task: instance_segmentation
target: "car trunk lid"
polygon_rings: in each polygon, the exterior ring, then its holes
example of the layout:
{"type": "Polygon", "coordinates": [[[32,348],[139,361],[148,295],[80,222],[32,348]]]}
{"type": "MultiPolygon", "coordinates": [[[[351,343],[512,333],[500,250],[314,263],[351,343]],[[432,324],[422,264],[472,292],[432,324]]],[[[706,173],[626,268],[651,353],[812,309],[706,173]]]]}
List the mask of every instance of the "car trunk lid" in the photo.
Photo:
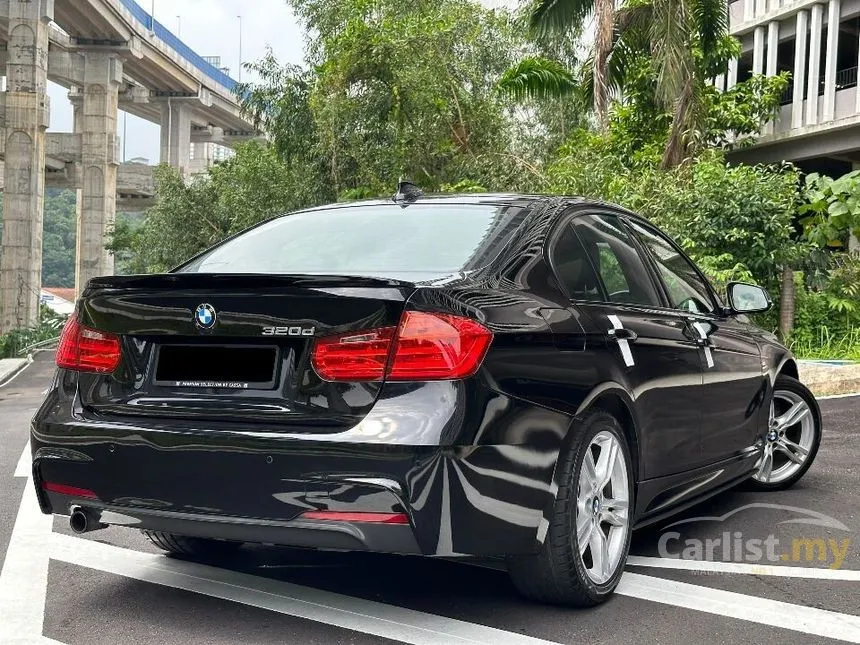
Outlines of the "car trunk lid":
{"type": "Polygon", "coordinates": [[[80,399],[85,408],[104,415],[141,415],[179,419],[278,424],[346,427],[362,419],[378,397],[380,382],[330,383],[321,380],[310,366],[313,338],[373,328],[396,326],[415,284],[397,280],[347,276],[309,275],[279,276],[243,274],[166,274],[162,275],[100,278],[90,282],[77,310],[80,323],[121,337],[123,360],[113,374],[80,374],[80,399]]]}

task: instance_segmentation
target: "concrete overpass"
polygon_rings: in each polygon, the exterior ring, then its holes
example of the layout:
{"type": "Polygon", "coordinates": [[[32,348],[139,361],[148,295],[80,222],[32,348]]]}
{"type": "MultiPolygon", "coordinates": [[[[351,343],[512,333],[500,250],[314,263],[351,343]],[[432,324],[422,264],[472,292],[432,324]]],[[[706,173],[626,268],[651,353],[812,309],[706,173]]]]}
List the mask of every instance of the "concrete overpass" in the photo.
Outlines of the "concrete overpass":
{"type": "Polygon", "coordinates": [[[0,157],[4,157],[4,223],[0,269],[0,332],[36,324],[41,277],[43,201],[46,182],[78,189],[78,212],[76,282],[79,289],[91,277],[113,273],[113,259],[104,249],[104,236],[113,226],[117,205],[117,189],[124,199],[151,197],[151,175],[148,184],[142,170],[119,166],[117,127],[118,108],[161,125],[161,160],[188,173],[191,142],[229,145],[258,135],[242,115],[233,91],[237,83],[188,47],[133,0],[0,0],[0,64],[6,68],[6,91],[0,94],[0,157]],[[68,88],[75,114],[73,133],[49,133],[50,107],[46,91],[48,79],[68,88]]]}

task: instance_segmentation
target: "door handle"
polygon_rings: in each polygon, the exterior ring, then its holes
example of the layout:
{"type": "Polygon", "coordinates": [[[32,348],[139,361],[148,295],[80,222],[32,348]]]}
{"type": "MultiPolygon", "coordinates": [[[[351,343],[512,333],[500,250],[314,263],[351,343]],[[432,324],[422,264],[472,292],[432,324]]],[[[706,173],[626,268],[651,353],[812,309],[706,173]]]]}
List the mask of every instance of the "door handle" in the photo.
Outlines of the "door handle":
{"type": "Polygon", "coordinates": [[[708,335],[705,326],[700,322],[693,320],[689,320],[688,323],[694,334],[694,341],[696,345],[704,350],[707,367],[709,370],[715,366],[712,350],[715,346],[708,335]]]}
{"type": "Polygon", "coordinates": [[[638,334],[631,330],[624,328],[616,329],[614,328],[607,331],[610,340],[620,341],[621,340],[625,340],[629,342],[635,342],[638,338],[638,334]]]}
{"type": "Polygon", "coordinates": [[[635,341],[638,337],[634,331],[625,328],[616,314],[612,314],[607,317],[612,326],[607,332],[607,336],[608,342],[617,342],[626,367],[631,368],[635,366],[635,361],[631,349],[630,344],[635,341]]]}

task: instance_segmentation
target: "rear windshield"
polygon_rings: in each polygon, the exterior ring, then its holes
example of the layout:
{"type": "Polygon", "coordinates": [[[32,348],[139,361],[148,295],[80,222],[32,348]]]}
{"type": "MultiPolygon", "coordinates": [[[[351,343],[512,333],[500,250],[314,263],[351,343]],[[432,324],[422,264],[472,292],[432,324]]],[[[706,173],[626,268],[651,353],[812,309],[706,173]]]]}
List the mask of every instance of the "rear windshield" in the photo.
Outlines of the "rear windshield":
{"type": "Polygon", "coordinates": [[[380,277],[401,277],[416,279],[437,275],[448,275],[485,266],[495,257],[521,221],[521,208],[490,205],[414,204],[405,208],[392,204],[388,205],[345,207],[296,213],[266,222],[206,252],[177,270],[187,273],[329,274],[380,277]]]}

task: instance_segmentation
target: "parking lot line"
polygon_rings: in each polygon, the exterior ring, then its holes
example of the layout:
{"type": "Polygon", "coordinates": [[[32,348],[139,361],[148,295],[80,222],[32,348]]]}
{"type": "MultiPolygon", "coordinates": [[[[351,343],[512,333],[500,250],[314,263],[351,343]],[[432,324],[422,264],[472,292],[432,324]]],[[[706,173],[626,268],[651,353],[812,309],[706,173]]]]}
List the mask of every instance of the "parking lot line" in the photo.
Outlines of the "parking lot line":
{"type": "Polygon", "coordinates": [[[347,629],[416,645],[444,645],[490,643],[497,645],[558,645],[550,641],[445,617],[239,572],[135,551],[60,534],[52,534],[50,557],[65,562],[138,580],[193,592],[347,629]]]}
{"type": "Polygon", "coordinates": [[[49,561],[48,552],[53,520],[52,516],[42,514],[39,508],[32,479],[28,477],[0,576],[0,638],[2,645],[31,645],[42,640],[49,561]]]}
{"type": "Polygon", "coordinates": [[[860,582],[860,571],[847,569],[835,569],[811,567],[781,566],[729,562],[688,560],[677,558],[666,558],[635,556],[629,556],[627,564],[631,566],[705,572],[712,572],[794,578],[860,582]]]}
{"type": "Polygon", "coordinates": [[[621,580],[617,593],[641,599],[782,628],[813,635],[856,643],[860,643],[860,616],[845,614],[696,585],[626,572],[621,580]]]}
{"type": "Polygon", "coordinates": [[[31,467],[31,454],[29,440],[24,447],[24,448],[15,468],[14,477],[19,478],[25,478],[30,475],[31,467]]]}

